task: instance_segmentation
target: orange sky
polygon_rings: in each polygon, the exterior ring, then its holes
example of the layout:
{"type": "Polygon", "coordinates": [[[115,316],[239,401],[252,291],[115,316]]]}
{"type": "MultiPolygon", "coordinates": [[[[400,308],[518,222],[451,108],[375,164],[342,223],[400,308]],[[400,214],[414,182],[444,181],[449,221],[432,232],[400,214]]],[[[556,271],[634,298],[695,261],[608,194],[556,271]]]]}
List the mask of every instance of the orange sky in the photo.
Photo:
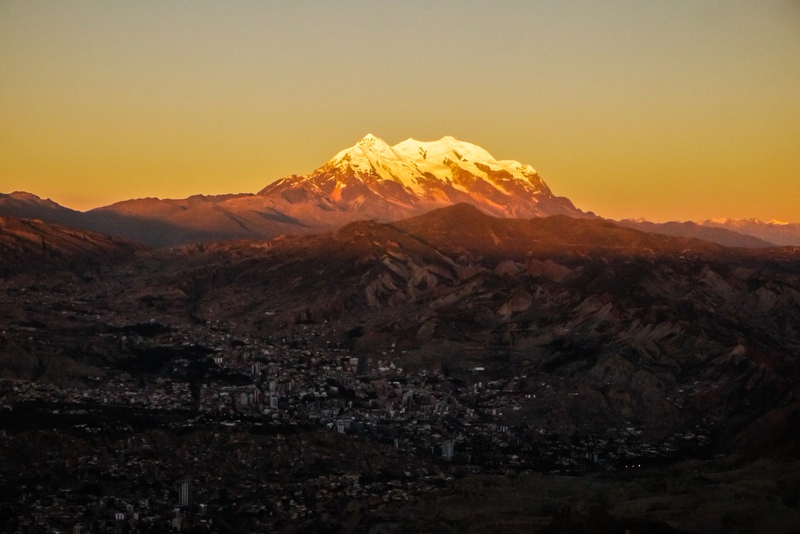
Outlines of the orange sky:
{"type": "Polygon", "coordinates": [[[699,220],[712,217],[800,220],[800,2],[557,2],[291,2],[0,2],[0,192],[25,190],[80,210],[139,196],[182,197],[198,193],[254,192],[285,174],[307,173],[370,131],[392,144],[409,137],[430,141],[448,135],[483,146],[498,159],[516,159],[534,166],[556,194],[569,196],[578,207],[612,218],[643,217],[653,220],[699,220]]]}

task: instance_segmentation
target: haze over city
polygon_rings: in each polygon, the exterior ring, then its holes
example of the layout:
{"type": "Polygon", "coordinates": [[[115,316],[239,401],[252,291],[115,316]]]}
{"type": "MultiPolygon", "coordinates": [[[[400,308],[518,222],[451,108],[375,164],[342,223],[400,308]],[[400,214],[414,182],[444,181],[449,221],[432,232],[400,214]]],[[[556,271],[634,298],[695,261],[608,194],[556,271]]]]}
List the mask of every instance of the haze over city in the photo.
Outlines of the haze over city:
{"type": "Polygon", "coordinates": [[[702,220],[714,217],[800,221],[796,199],[800,197],[800,4],[796,2],[557,2],[469,2],[341,3],[311,2],[147,3],[90,1],[54,3],[0,2],[0,192],[29,191],[80,211],[136,197],[182,198],[190,195],[255,192],[286,174],[307,174],[370,131],[393,145],[410,137],[428,142],[449,135],[482,146],[498,159],[514,159],[534,167],[555,193],[570,198],[577,208],[611,218],[644,217],[650,220],[702,220]]]}

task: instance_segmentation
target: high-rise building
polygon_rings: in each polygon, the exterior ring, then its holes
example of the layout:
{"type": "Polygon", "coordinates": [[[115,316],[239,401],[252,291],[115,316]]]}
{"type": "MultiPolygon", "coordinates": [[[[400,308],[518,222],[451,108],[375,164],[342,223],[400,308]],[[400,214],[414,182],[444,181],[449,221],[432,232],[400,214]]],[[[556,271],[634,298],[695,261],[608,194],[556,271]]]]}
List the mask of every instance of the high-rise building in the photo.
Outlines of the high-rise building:
{"type": "Polygon", "coordinates": [[[187,480],[182,482],[179,487],[178,504],[181,507],[186,508],[191,506],[193,497],[193,490],[191,482],[187,480]]]}
{"type": "Polygon", "coordinates": [[[452,460],[454,455],[454,445],[453,441],[445,441],[442,445],[442,458],[447,461],[452,460]]]}

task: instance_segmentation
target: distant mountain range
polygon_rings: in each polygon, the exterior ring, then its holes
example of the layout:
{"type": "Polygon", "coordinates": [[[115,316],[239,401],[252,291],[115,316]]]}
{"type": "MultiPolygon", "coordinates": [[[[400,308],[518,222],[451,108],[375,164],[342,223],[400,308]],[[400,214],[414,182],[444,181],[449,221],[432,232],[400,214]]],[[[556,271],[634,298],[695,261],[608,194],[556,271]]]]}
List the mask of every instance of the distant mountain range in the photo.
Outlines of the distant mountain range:
{"type": "Polygon", "coordinates": [[[800,245],[800,223],[790,223],[775,221],[765,222],[754,219],[737,220],[733,219],[712,219],[701,222],[702,225],[709,228],[721,228],[760,238],[780,246],[796,246],[800,245]]]}
{"type": "MultiPolygon", "coordinates": [[[[84,212],[75,211],[26,192],[0,194],[0,215],[36,219],[123,237],[152,246],[167,246],[232,239],[268,239],[284,234],[311,234],[332,230],[357,220],[395,221],[458,203],[467,203],[495,217],[526,218],[559,215],[581,218],[595,218],[594,213],[579,211],[568,198],[554,195],[532,166],[512,160],[497,160],[481,147],[448,137],[430,143],[409,139],[393,146],[374,136],[367,135],[353,146],[338,153],[324,165],[308,175],[293,175],[279,179],[255,194],[197,195],[184,199],[132,199],[84,212]]],[[[800,245],[800,224],[761,223],[757,221],[706,221],[702,223],[655,223],[626,220],[618,224],[647,232],[702,239],[726,246],[756,248],[777,245],[800,245]]]]}
{"type": "MultiPolygon", "coordinates": [[[[743,232],[724,227],[714,227],[708,226],[703,223],[685,222],[676,222],[656,223],[639,220],[623,220],[615,222],[622,226],[646,232],[671,236],[690,237],[709,241],[729,247],[750,248],[764,248],[775,246],[774,242],[743,232]]],[[[799,231],[793,244],[800,244],[800,233],[799,231]]]]}

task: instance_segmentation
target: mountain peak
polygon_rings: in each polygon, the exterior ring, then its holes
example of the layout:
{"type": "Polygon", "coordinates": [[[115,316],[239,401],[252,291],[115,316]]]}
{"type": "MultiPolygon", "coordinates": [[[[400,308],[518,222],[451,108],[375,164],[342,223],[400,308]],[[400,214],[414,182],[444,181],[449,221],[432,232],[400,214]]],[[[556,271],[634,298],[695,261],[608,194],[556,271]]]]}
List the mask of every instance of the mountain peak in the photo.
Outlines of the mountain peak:
{"type": "Polygon", "coordinates": [[[377,142],[384,142],[379,138],[370,133],[366,134],[356,145],[368,146],[372,146],[377,142]]]}
{"type": "Polygon", "coordinates": [[[32,193],[27,192],[23,191],[15,191],[3,196],[7,196],[14,199],[27,200],[32,200],[36,201],[43,200],[42,198],[32,193]]]}
{"type": "MultiPolygon", "coordinates": [[[[58,210],[66,212],[75,213],[71,210],[64,208],[48,198],[44,199],[32,193],[21,191],[16,191],[6,194],[0,192],[0,207],[2,210],[2,214],[18,217],[24,217],[29,216],[35,218],[42,218],[43,214],[58,210]]],[[[58,220],[59,223],[67,223],[70,221],[58,220]]]]}
{"type": "Polygon", "coordinates": [[[370,152],[376,152],[380,154],[380,157],[393,157],[390,153],[391,147],[384,141],[380,138],[369,133],[352,146],[341,151],[329,161],[329,164],[333,162],[338,162],[342,160],[347,161],[360,157],[367,157],[370,152]]]}
{"type": "Polygon", "coordinates": [[[566,198],[555,197],[533,167],[515,160],[497,160],[483,148],[448,135],[434,141],[421,141],[411,138],[392,146],[369,132],[354,145],[339,152],[324,165],[308,175],[286,177],[264,188],[258,196],[274,198],[281,202],[286,201],[298,208],[297,204],[309,202],[324,210],[361,214],[362,218],[372,218],[385,221],[394,220],[462,202],[476,206],[488,214],[503,217],[528,217],[557,214],[584,216],[566,198]]]}

